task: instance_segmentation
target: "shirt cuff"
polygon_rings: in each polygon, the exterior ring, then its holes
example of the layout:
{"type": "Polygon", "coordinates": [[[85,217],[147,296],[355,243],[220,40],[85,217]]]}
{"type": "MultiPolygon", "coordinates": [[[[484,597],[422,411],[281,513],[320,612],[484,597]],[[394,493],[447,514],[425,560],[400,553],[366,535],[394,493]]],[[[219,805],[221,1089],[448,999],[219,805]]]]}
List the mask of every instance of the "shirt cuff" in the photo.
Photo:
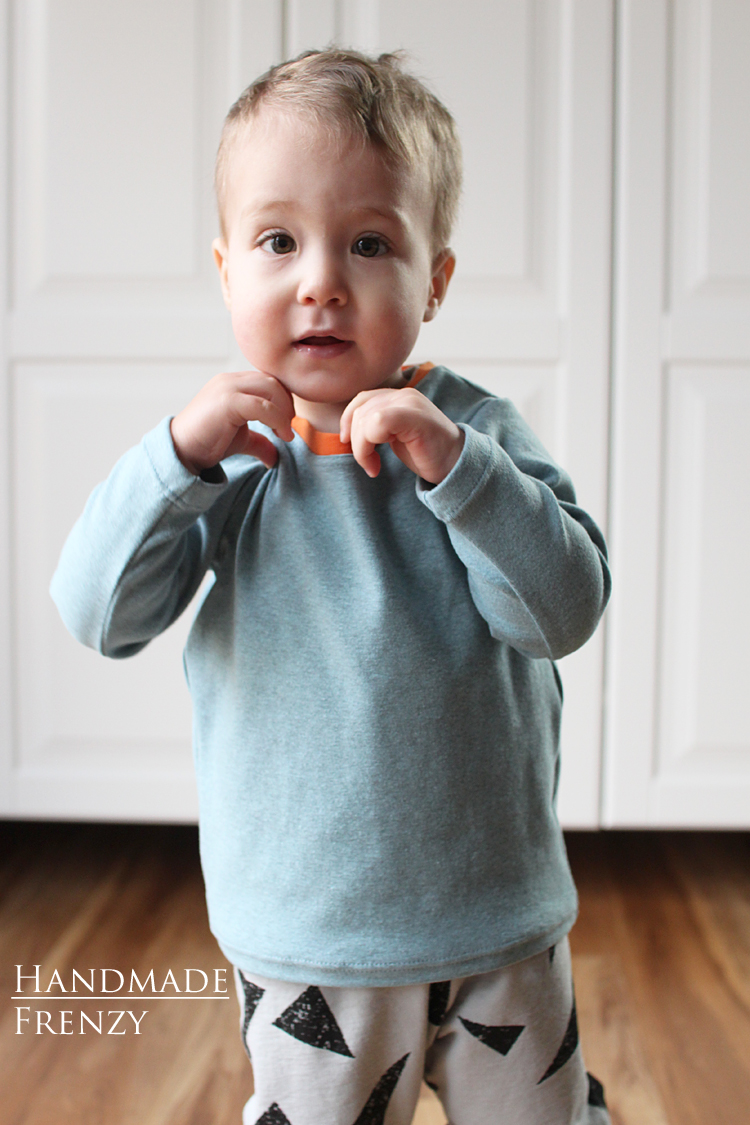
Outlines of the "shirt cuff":
{"type": "Polygon", "coordinates": [[[465,436],[463,448],[456,463],[442,482],[433,486],[419,477],[416,484],[417,496],[437,517],[446,523],[453,521],[481,487],[492,470],[496,444],[488,435],[480,433],[464,423],[457,423],[465,436]]]}
{"type": "Polygon", "coordinates": [[[183,506],[202,512],[212,505],[227,483],[227,477],[220,465],[209,470],[213,479],[207,480],[202,476],[197,476],[185,467],[179,459],[175,450],[170,427],[172,416],[168,416],[143,437],[142,443],[143,449],[160,484],[173,501],[183,506]]]}

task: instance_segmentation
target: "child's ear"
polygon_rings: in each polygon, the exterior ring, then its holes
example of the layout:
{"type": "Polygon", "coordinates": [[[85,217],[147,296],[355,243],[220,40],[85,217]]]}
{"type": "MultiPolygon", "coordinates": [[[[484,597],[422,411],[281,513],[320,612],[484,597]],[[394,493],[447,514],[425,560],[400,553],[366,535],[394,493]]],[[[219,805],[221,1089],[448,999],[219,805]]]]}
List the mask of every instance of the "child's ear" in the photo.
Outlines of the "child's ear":
{"type": "Polygon", "coordinates": [[[231,303],[229,286],[228,281],[228,250],[225,238],[221,237],[214,240],[212,244],[214,259],[218,269],[220,276],[222,292],[225,304],[231,312],[231,303]]]}
{"type": "Polygon", "coordinates": [[[445,296],[451,278],[455,269],[456,259],[453,251],[447,248],[438,255],[433,264],[432,271],[432,276],[429,295],[423,319],[426,323],[434,318],[445,296]]]}

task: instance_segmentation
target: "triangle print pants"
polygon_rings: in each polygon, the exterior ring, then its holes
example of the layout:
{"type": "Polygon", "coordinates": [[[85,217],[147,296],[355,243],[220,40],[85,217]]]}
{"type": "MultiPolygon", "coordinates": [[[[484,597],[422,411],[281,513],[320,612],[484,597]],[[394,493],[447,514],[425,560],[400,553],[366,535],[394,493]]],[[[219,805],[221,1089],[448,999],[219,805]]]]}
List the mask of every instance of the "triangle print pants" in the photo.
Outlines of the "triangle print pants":
{"type": "Polygon", "coordinates": [[[585,1070],[579,1042],[568,939],[547,951],[506,968],[468,978],[395,987],[353,988],[306,985],[269,979],[235,970],[243,1042],[253,1065],[255,1092],[244,1108],[243,1125],[411,1125],[423,1079],[436,1091],[451,1125],[610,1125],[602,1085],[585,1070]]]}

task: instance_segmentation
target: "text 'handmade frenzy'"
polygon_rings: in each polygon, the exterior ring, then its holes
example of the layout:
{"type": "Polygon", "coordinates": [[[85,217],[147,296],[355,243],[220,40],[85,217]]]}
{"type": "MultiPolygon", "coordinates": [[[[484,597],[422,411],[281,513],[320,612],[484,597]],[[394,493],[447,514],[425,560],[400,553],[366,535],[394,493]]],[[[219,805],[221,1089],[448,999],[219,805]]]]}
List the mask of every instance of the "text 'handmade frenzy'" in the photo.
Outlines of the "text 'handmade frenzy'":
{"type": "Polygon", "coordinates": [[[190,968],[178,970],[167,969],[164,978],[152,968],[141,978],[135,970],[124,971],[114,968],[88,969],[82,972],[73,968],[64,980],[57,968],[53,969],[46,981],[42,981],[41,964],[32,966],[33,972],[24,972],[24,965],[16,965],[16,994],[11,998],[16,1001],[24,1000],[29,1002],[16,1005],[16,1034],[47,1034],[67,1036],[77,1034],[140,1035],[142,1022],[149,1010],[133,1011],[126,1002],[137,998],[141,1001],[229,999],[225,968],[212,970],[213,988],[209,990],[210,976],[204,969],[190,968]],[[85,1002],[120,1002],[123,1007],[116,1009],[90,1009],[57,1007],[62,1004],[85,1002]],[[40,1003],[54,1003],[54,1009],[38,1007],[40,1003]]]}

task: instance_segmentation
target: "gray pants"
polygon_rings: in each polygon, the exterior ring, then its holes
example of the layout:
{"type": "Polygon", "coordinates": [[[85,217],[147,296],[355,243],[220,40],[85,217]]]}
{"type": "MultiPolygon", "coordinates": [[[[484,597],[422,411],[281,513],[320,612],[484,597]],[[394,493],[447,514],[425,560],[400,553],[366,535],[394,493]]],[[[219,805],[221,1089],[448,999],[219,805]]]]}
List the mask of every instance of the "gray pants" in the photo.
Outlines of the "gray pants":
{"type": "Polygon", "coordinates": [[[236,971],[243,1041],[254,1066],[255,1092],[244,1108],[243,1125],[411,1125],[423,1078],[436,1092],[452,1125],[609,1125],[601,1084],[585,1072],[578,1036],[568,943],[567,939],[548,951],[500,970],[462,979],[388,988],[317,987],[268,979],[236,971]]]}

